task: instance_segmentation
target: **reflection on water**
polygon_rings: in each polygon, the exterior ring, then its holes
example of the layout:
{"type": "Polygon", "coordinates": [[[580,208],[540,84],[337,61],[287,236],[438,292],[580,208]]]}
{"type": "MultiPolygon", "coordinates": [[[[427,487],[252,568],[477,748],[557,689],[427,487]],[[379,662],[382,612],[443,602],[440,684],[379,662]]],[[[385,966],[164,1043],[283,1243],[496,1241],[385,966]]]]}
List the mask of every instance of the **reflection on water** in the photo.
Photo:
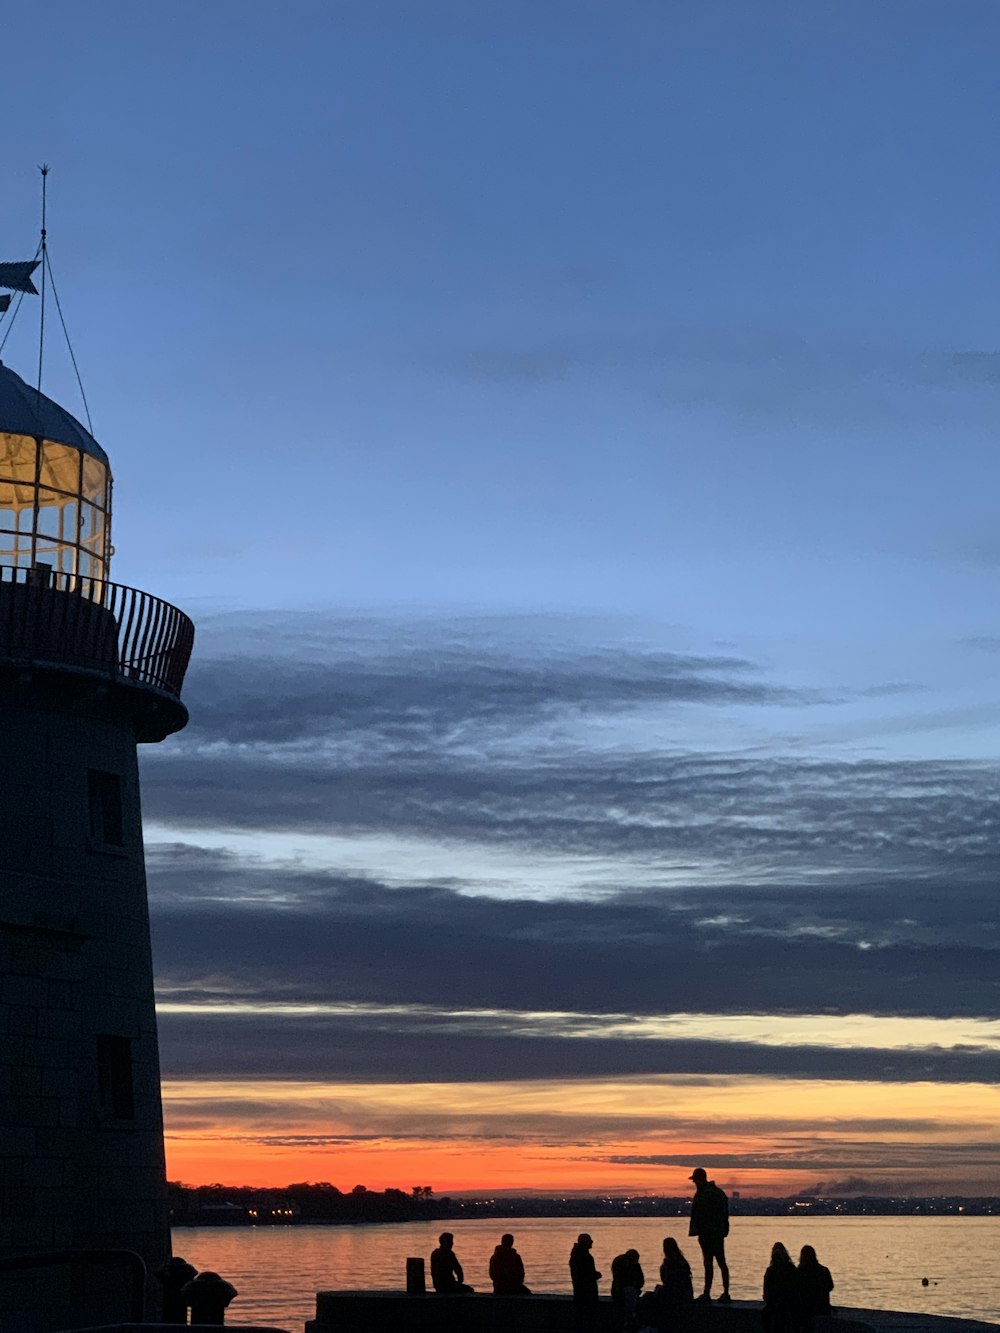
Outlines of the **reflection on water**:
{"type": "MultiPolygon", "coordinates": [[[[632,1245],[640,1251],[649,1286],[655,1282],[664,1235],[675,1235],[698,1273],[697,1244],[686,1237],[687,1219],[557,1219],[461,1221],[336,1227],[298,1226],[283,1228],[182,1228],[174,1232],[174,1250],[200,1268],[213,1268],[235,1284],[241,1293],[230,1309],[231,1321],[272,1323],[297,1333],[315,1312],[314,1293],[320,1289],[352,1288],[403,1289],[407,1255],[428,1256],[441,1230],[451,1229],[467,1281],[481,1291],[491,1290],[486,1274],[489,1256],[504,1230],[514,1231],[529,1287],[538,1292],[569,1292],[567,1254],[581,1229],[593,1235],[596,1264],[603,1271],[602,1292],[608,1293],[611,1257],[632,1245]]],[[[795,1256],[801,1244],[811,1243],[834,1275],[834,1306],[882,1308],[973,1318],[999,1323],[996,1262],[1000,1247],[1000,1218],[734,1218],[728,1244],[734,1299],[759,1299],[761,1279],[773,1241],[781,1239],[795,1256]]]]}

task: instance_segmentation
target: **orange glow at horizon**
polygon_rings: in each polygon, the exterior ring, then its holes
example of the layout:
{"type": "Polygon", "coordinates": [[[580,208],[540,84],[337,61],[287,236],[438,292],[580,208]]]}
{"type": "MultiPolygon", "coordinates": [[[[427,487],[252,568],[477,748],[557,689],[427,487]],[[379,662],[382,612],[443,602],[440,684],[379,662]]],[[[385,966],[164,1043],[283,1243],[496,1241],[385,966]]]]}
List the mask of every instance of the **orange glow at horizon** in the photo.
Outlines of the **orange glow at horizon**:
{"type": "Polygon", "coordinates": [[[359,1183],[376,1190],[430,1183],[438,1194],[461,1192],[564,1191],[688,1194],[690,1166],[703,1162],[726,1189],[781,1196],[808,1189],[821,1179],[874,1174],[888,1183],[897,1178],[940,1182],[941,1192],[1000,1192],[997,1158],[976,1157],[1000,1110],[997,1088],[979,1084],[882,1084],[717,1076],[447,1084],[328,1084],[274,1081],[167,1081],[164,1088],[168,1176],[186,1183],[279,1187],[297,1181],[329,1181],[346,1192],[359,1183]]]}

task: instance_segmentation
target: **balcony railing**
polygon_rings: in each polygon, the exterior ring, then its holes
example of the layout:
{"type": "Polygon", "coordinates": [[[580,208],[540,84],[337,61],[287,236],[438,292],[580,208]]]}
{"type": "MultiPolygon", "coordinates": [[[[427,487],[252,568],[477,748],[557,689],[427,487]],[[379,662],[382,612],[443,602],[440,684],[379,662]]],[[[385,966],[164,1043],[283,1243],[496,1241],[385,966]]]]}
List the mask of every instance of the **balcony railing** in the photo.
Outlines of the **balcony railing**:
{"type": "Polygon", "coordinates": [[[194,630],[191,620],[174,606],[140,590],[100,579],[63,574],[44,567],[19,567],[0,565],[0,659],[66,665],[101,671],[162,690],[179,698],[193,644],[194,630]]]}

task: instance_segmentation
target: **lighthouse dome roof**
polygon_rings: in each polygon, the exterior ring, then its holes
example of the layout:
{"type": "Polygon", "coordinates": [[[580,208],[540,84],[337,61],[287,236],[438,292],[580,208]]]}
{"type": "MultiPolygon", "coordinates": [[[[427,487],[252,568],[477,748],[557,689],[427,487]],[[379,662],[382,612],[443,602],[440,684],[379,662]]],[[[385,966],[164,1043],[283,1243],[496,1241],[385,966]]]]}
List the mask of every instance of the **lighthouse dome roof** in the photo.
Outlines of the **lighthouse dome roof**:
{"type": "Polygon", "coordinates": [[[76,418],[57,403],[28,384],[12,370],[0,361],[0,432],[39,438],[70,446],[97,459],[107,467],[109,463],[107,455],[90,433],[76,418]]]}

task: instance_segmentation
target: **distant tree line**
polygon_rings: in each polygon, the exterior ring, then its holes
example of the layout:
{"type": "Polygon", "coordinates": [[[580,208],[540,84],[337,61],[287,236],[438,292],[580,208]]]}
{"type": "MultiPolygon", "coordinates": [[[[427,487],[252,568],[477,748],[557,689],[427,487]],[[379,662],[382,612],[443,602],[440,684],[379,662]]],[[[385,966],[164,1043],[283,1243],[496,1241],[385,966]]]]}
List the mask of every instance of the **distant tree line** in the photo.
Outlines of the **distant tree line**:
{"type": "Polygon", "coordinates": [[[398,1188],[375,1191],[359,1184],[346,1192],[327,1182],[299,1182],[277,1189],[215,1184],[193,1187],[172,1181],[167,1187],[172,1225],[287,1225],[299,1223],[325,1223],[336,1224],[416,1221],[437,1219],[454,1215],[454,1203],[448,1196],[436,1198],[432,1187],[427,1185],[412,1186],[408,1193],[398,1188]]]}

